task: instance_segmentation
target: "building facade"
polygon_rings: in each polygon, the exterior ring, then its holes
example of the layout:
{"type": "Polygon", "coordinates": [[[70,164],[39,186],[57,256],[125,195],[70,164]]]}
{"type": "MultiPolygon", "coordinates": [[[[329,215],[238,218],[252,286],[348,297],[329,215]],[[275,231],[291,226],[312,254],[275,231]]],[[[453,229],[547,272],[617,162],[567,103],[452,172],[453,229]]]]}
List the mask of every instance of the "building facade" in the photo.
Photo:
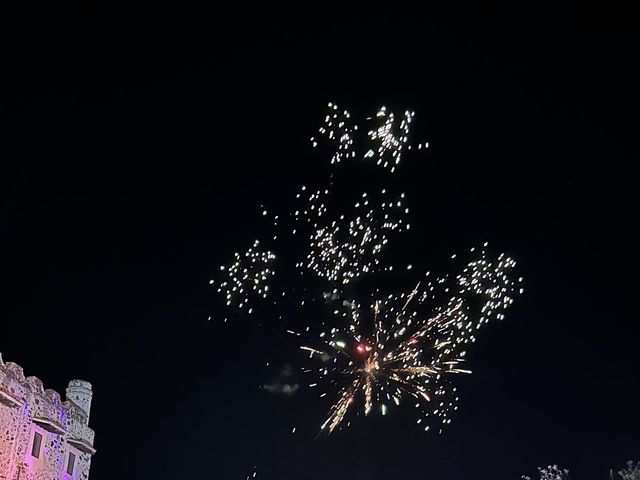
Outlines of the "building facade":
{"type": "Polygon", "coordinates": [[[93,447],[94,431],[88,426],[92,397],[92,388],[90,383],[79,380],[71,380],[66,391],[66,398],[64,402],[56,391],[44,388],[41,380],[33,376],[25,377],[21,366],[11,362],[4,363],[0,353],[0,480],[88,480],[91,460],[96,451],[93,447]]]}

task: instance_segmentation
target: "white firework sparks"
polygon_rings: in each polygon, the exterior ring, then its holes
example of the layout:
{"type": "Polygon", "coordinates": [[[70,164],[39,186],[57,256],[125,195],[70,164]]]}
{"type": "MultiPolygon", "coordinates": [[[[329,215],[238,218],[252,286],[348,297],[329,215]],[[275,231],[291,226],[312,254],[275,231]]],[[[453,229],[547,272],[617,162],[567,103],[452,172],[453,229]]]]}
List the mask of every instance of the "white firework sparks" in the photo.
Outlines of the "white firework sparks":
{"type": "Polygon", "coordinates": [[[276,258],[275,254],[261,247],[259,240],[255,240],[251,247],[242,253],[234,252],[234,262],[228,266],[221,266],[220,269],[223,274],[223,281],[210,280],[211,285],[217,286],[217,292],[223,296],[228,307],[235,307],[246,310],[250,315],[253,311],[250,301],[254,297],[266,299],[270,290],[269,281],[274,273],[272,266],[276,258]]]}
{"type": "MultiPolygon", "coordinates": [[[[327,214],[326,199],[329,191],[316,191],[305,198],[307,204],[304,210],[296,210],[294,214],[297,222],[306,222],[310,227],[307,258],[305,262],[300,262],[297,266],[312,270],[315,274],[331,283],[343,285],[353,282],[365,274],[375,272],[381,264],[381,253],[388,243],[392,232],[409,231],[410,225],[406,218],[409,212],[404,203],[405,195],[401,194],[396,200],[390,200],[386,190],[382,190],[380,194],[373,196],[363,193],[353,207],[353,212],[349,215],[331,216],[327,214]]],[[[304,194],[304,190],[298,194],[298,199],[304,194]]]]}
{"type": "MultiPolygon", "coordinates": [[[[339,163],[346,158],[354,158],[356,155],[354,148],[354,141],[355,131],[359,128],[352,123],[351,116],[347,110],[340,111],[337,105],[330,103],[328,105],[329,111],[325,117],[324,123],[318,130],[320,134],[328,139],[334,147],[334,152],[331,158],[331,164],[335,164],[339,163]]],[[[318,146],[318,140],[313,136],[311,140],[313,148],[318,146]]]]}
{"type": "Polygon", "coordinates": [[[410,125],[415,112],[404,111],[404,118],[400,121],[399,132],[394,132],[395,122],[395,118],[393,113],[388,113],[386,107],[383,106],[376,115],[376,119],[384,119],[382,125],[375,129],[369,131],[368,135],[371,140],[379,144],[376,150],[370,148],[365,155],[365,158],[372,158],[376,159],[376,164],[388,169],[393,173],[400,162],[403,151],[407,146],[410,125]]]}
{"type": "MultiPolygon", "coordinates": [[[[411,111],[405,111],[398,125],[394,113],[389,111],[384,105],[377,111],[374,117],[370,117],[366,120],[379,124],[368,130],[367,135],[370,144],[363,155],[359,157],[356,148],[356,141],[355,137],[358,130],[358,125],[353,123],[351,115],[347,110],[342,110],[334,103],[329,103],[323,125],[318,130],[320,136],[326,138],[333,147],[334,152],[331,158],[331,164],[337,164],[346,159],[352,158],[373,159],[377,165],[389,170],[393,174],[401,160],[404,150],[409,150],[413,147],[409,143],[410,128],[415,112],[411,111]]],[[[311,143],[314,148],[319,146],[319,138],[311,137],[311,143]]],[[[416,145],[418,149],[428,148],[428,143],[416,145]]]]}
{"type": "Polygon", "coordinates": [[[254,471],[251,473],[245,476],[245,480],[251,480],[257,478],[257,470],[258,469],[254,468],[254,471]]]}
{"type": "MultiPolygon", "coordinates": [[[[301,239],[305,247],[307,257],[295,264],[301,271],[310,270],[321,280],[327,282],[322,289],[327,290],[355,282],[364,275],[391,268],[382,266],[382,253],[395,233],[405,232],[410,229],[405,194],[392,194],[384,187],[371,193],[363,192],[349,209],[342,205],[329,207],[339,170],[337,165],[347,159],[375,160],[376,164],[392,172],[396,169],[405,150],[411,148],[408,141],[413,112],[406,111],[398,123],[393,113],[382,107],[367,121],[375,126],[357,141],[358,126],[353,123],[350,113],[329,102],[329,110],[318,132],[332,147],[331,162],[336,170],[329,175],[326,187],[311,191],[303,186],[296,195],[297,206],[287,218],[293,219],[292,239],[301,239]],[[358,157],[355,148],[357,142],[367,153],[358,157]]],[[[258,298],[264,298],[269,287],[268,282],[273,274],[271,266],[276,254],[260,250],[257,242],[244,255],[235,253],[235,262],[223,271],[223,279],[210,282],[216,284],[228,307],[234,309],[244,309],[251,313],[252,307],[246,308],[253,293],[258,298]]],[[[279,233],[279,217],[263,210],[262,215],[272,221],[274,233],[271,238],[274,242],[284,236],[279,233]]],[[[315,148],[321,140],[314,137],[312,141],[315,148]]],[[[348,188],[351,193],[353,185],[349,184],[348,188]]]]}
{"type": "MultiPolygon", "coordinates": [[[[343,285],[355,281],[363,275],[380,269],[382,251],[390,241],[390,233],[409,230],[410,226],[407,218],[409,211],[405,204],[405,193],[394,197],[384,187],[378,195],[362,193],[350,213],[329,211],[328,202],[333,192],[327,188],[308,193],[304,186],[296,196],[305,203],[292,214],[298,223],[306,223],[310,228],[307,259],[297,265],[309,269],[332,284],[343,285]]],[[[403,151],[412,147],[408,144],[410,127],[415,112],[406,111],[397,129],[396,117],[383,106],[378,111],[374,117],[366,119],[380,124],[368,131],[365,143],[369,147],[361,159],[374,159],[377,164],[393,173],[401,160],[403,151]]],[[[359,127],[352,123],[350,113],[345,110],[340,110],[336,104],[329,103],[329,111],[319,132],[335,147],[331,163],[338,163],[349,158],[357,158],[354,136],[359,127]]],[[[318,146],[318,139],[312,137],[313,146],[318,146]]]]}

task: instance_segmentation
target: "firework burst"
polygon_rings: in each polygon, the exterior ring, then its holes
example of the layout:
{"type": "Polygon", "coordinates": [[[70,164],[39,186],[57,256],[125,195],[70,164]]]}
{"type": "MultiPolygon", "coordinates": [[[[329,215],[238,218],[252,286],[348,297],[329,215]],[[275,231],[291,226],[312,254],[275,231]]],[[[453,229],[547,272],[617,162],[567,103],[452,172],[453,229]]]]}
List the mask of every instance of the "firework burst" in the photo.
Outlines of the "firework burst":
{"type": "MultiPolygon", "coordinates": [[[[359,155],[356,150],[356,134],[359,129],[357,124],[353,122],[351,115],[347,110],[341,110],[335,103],[329,103],[327,112],[323,124],[318,130],[319,136],[328,141],[333,150],[331,158],[331,164],[337,164],[349,158],[358,158],[375,160],[375,164],[394,173],[401,160],[404,150],[409,150],[413,147],[409,143],[410,128],[415,112],[405,111],[399,123],[395,115],[384,106],[377,111],[374,117],[367,117],[367,121],[373,124],[367,132],[367,140],[366,151],[363,155],[359,155]]],[[[311,142],[314,148],[319,146],[320,138],[313,136],[311,142]]],[[[429,143],[417,144],[417,149],[427,148],[429,143]]]]}
{"type": "MultiPolygon", "coordinates": [[[[414,113],[408,110],[398,117],[382,106],[361,131],[348,112],[331,103],[318,137],[311,137],[313,148],[328,143],[331,150],[331,171],[322,188],[310,189],[303,185],[297,192],[295,205],[289,215],[283,216],[291,229],[289,240],[302,244],[304,255],[295,265],[301,274],[310,270],[321,288],[306,284],[295,293],[297,287],[285,288],[274,303],[295,298],[301,309],[307,301],[316,308],[322,303],[333,310],[331,315],[299,332],[288,331],[304,341],[298,346],[316,363],[302,370],[313,379],[305,383],[309,388],[319,390],[319,397],[332,399],[322,430],[330,433],[350,424],[352,415],[387,414],[390,408],[407,402],[418,410],[417,423],[425,430],[434,429],[440,432],[451,420],[451,415],[458,407],[459,396],[455,380],[456,374],[472,372],[465,366],[466,352],[481,327],[494,320],[501,320],[517,293],[521,292],[520,279],[514,280],[512,273],[515,262],[504,254],[490,259],[483,250],[476,259],[466,264],[458,276],[434,278],[428,275],[407,293],[382,295],[379,288],[359,299],[356,292],[363,292],[361,280],[364,275],[392,271],[394,265],[382,264],[382,253],[394,234],[410,230],[405,194],[390,194],[386,183],[388,175],[395,173],[406,151],[413,149],[408,139],[414,113]],[[354,181],[341,182],[352,203],[336,193],[338,173],[350,171],[342,165],[347,162],[380,167],[375,176],[382,184],[368,184],[368,190],[362,194],[357,182],[366,177],[359,173],[354,181]],[[323,302],[308,293],[324,293],[323,302]]],[[[256,242],[244,254],[236,253],[232,265],[221,267],[223,279],[214,283],[228,306],[251,312],[250,300],[267,298],[276,255],[256,242]]],[[[278,217],[263,209],[263,217],[272,218],[272,240],[282,242],[278,217]]],[[[427,149],[428,143],[416,145],[418,150],[427,149]]],[[[289,244],[282,249],[291,252],[289,244]]]]}
{"type": "MultiPolygon", "coordinates": [[[[310,192],[303,186],[295,198],[304,202],[293,214],[297,227],[294,233],[305,226],[309,227],[307,258],[296,265],[302,269],[307,268],[332,285],[343,285],[354,282],[362,276],[380,269],[381,263],[381,253],[390,240],[391,233],[409,230],[410,225],[407,219],[409,211],[405,204],[405,194],[393,195],[385,187],[372,195],[364,191],[356,201],[350,211],[346,213],[343,206],[336,208],[328,208],[333,191],[330,187],[310,192]]],[[[328,103],[329,110],[319,132],[329,143],[333,150],[331,164],[337,164],[346,159],[374,160],[375,164],[393,173],[400,162],[404,151],[411,148],[408,142],[411,123],[415,112],[405,111],[398,125],[395,115],[382,106],[374,116],[367,119],[368,124],[374,124],[368,131],[365,139],[357,143],[367,152],[360,156],[355,149],[358,125],[354,124],[350,113],[345,110],[340,110],[336,104],[328,103]]],[[[319,145],[320,140],[313,136],[311,140],[314,147],[319,145]]],[[[348,183],[348,190],[353,190],[354,184],[348,183]]],[[[423,145],[419,144],[417,149],[422,149],[423,145]]]]}
{"type": "Polygon", "coordinates": [[[224,297],[227,306],[246,310],[250,315],[253,311],[251,304],[252,298],[267,298],[270,288],[268,283],[274,273],[272,266],[276,259],[275,254],[261,246],[259,240],[255,240],[250,248],[242,253],[234,252],[234,262],[227,266],[219,267],[224,277],[216,284],[216,280],[210,280],[211,285],[217,286],[217,292],[224,297]]]}
{"type": "Polygon", "coordinates": [[[321,429],[330,433],[346,423],[349,412],[354,410],[367,416],[377,408],[384,416],[390,407],[409,400],[421,413],[416,423],[422,424],[426,431],[435,426],[439,431],[451,421],[451,413],[456,410],[459,397],[452,380],[453,374],[472,373],[464,366],[467,346],[476,341],[475,332],[493,319],[502,319],[504,310],[510,306],[516,293],[521,292],[520,279],[514,280],[510,274],[516,262],[502,254],[491,262],[483,252],[479,258],[469,263],[454,280],[445,277],[422,282],[408,293],[377,298],[364,308],[356,301],[346,302],[347,310],[333,312],[343,319],[331,328],[324,328],[318,334],[315,341],[299,347],[313,358],[320,358],[322,365],[302,370],[315,378],[307,385],[312,388],[324,387],[319,396],[324,397],[334,391],[335,400],[321,429]],[[440,293],[448,296],[440,306],[434,306],[434,300],[440,293]]]}
{"type": "MultiPolygon", "coordinates": [[[[331,216],[327,214],[326,202],[329,190],[313,192],[304,198],[307,203],[304,210],[295,210],[295,220],[300,224],[306,224],[309,228],[307,260],[297,264],[299,268],[308,269],[331,284],[345,285],[359,279],[362,275],[376,271],[381,266],[381,254],[389,241],[391,234],[410,230],[410,225],[406,218],[410,210],[404,205],[405,193],[393,199],[384,188],[378,195],[363,193],[353,206],[352,212],[348,215],[343,213],[331,216]]],[[[306,192],[302,190],[298,195],[299,199],[306,192]]]]}
{"type": "MultiPolygon", "coordinates": [[[[292,221],[291,236],[284,234],[277,215],[272,215],[265,209],[262,214],[270,222],[273,229],[272,241],[280,243],[288,239],[294,244],[303,243],[305,256],[298,256],[295,265],[301,274],[307,271],[314,273],[323,291],[332,290],[355,282],[364,275],[391,268],[382,265],[382,254],[393,235],[410,229],[405,193],[391,194],[386,187],[363,193],[348,207],[336,199],[335,188],[339,165],[348,159],[361,160],[365,164],[374,162],[388,173],[396,170],[404,151],[412,149],[408,139],[414,112],[405,111],[400,120],[385,107],[381,107],[374,116],[366,119],[367,133],[357,136],[359,130],[348,111],[339,109],[336,104],[330,103],[324,122],[319,129],[319,138],[311,137],[313,147],[328,141],[333,166],[324,188],[309,190],[303,185],[296,194],[296,206],[284,219],[292,221]],[[356,153],[356,145],[367,153],[361,154],[356,153]]],[[[275,253],[264,249],[257,240],[246,252],[234,254],[234,262],[221,268],[221,277],[210,281],[224,299],[227,309],[253,313],[252,301],[266,298],[272,276],[275,253]]],[[[355,184],[347,182],[347,192],[353,192],[355,184]]],[[[281,246],[283,250],[291,250],[290,245],[281,246]]]]}

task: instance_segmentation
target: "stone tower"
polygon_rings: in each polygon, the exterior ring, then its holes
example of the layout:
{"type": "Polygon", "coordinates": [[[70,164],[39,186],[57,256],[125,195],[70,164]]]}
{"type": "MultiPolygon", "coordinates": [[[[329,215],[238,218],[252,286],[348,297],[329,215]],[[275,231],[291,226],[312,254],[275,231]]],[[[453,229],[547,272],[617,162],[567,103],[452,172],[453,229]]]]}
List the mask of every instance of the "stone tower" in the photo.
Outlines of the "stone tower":
{"type": "Polygon", "coordinates": [[[86,415],[88,421],[90,414],[91,405],[93,393],[91,383],[81,380],[71,380],[68,387],[66,389],[66,399],[72,402],[79,407],[86,415]]]}

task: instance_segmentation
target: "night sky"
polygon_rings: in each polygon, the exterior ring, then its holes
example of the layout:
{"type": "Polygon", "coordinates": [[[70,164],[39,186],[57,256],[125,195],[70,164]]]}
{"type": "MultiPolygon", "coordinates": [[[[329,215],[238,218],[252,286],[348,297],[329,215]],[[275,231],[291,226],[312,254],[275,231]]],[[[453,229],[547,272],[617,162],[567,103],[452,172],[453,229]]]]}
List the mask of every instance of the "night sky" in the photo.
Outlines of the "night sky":
{"type": "Polygon", "coordinates": [[[137,10],[81,5],[3,15],[0,113],[0,353],[60,392],[71,377],[91,381],[95,390],[91,424],[97,433],[91,479],[240,479],[257,467],[261,479],[514,479],[552,462],[572,469],[573,478],[606,478],[608,469],[640,457],[640,394],[634,227],[636,186],[639,36],[629,11],[503,10],[411,11],[395,6],[350,12],[324,5],[321,11],[242,6],[225,10],[179,6],[137,10]],[[350,429],[315,438],[328,406],[299,393],[288,398],[272,396],[257,386],[272,381],[297,352],[286,350],[281,325],[273,318],[239,318],[226,324],[215,321],[220,308],[208,281],[222,263],[261,234],[259,204],[285,207],[292,191],[322,170],[328,161],[312,150],[308,140],[320,124],[329,100],[362,117],[382,106],[416,111],[413,139],[430,142],[428,155],[408,157],[397,180],[410,199],[414,245],[405,253],[414,264],[446,273],[449,255],[486,242],[516,258],[527,288],[503,321],[486,328],[470,353],[474,374],[460,379],[462,409],[442,435],[421,432],[401,409],[388,416],[358,419],[350,429]]]}

